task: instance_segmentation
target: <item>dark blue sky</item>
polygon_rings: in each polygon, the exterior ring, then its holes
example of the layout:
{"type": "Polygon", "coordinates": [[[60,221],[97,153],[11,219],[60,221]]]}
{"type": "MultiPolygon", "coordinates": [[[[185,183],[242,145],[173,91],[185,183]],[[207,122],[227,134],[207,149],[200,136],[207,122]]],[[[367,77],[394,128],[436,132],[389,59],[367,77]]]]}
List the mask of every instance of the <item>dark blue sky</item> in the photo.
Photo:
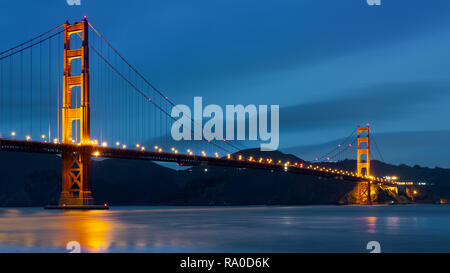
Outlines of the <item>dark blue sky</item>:
{"type": "MultiPolygon", "coordinates": [[[[420,132],[440,135],[448,133],[450,110],[450,1],[382,0],[382,7],[368,6],[365,0],[336,1],[332,0],[268,0],[116,1],[82,0],[81,6],[68,6],[65,0],[37,1],[2,1],[0,48],[5,49],[61,23],[80,19],[85,15],[123,55],[177,103],[192,104],[193,96],[202,96],[205,104],[280,104],[281,148],[292,151],[293,147],[324,143],[346,136],[358,125],[370,122],[376,133],[388,136],[385,141],[400,147],[405,143],[398,136],[414,136],[420,146],[420,132]]],[[[424,162],[420,157],[411,159],[407,152],[415,147],[403,146],[404,158],[395,157],[391,162],[417,161],[430,166],[438,165],[450,167],[450,162],[442,153],[432,155],[424,162]]],[[[435,145],[450,151],[449,143],[445,142],[435,145]]]]}

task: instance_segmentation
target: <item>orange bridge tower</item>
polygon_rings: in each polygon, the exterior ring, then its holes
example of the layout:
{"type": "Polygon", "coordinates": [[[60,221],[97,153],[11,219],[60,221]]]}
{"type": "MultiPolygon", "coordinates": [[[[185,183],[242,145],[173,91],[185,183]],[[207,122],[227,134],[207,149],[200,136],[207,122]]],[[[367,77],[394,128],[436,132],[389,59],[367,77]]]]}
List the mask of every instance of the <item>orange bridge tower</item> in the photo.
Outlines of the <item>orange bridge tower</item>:
{"type": "MultiPolygon", "coordinates": [[[[357,174],[364,176],[370,176],[370,152],[369,129],[368,123],[366,127],[362,127],[358,126],[357,129],[357,174]]],[[[371,182],[358,182],[358,198],[357,202],[361,204],[371,204],[371,182]]]]}
{"type": "Polygon", "coordinates": [[[63,96],[62,119],[62,141],[64,144],[81,145],[76,149],[67,149],[62,152],[62,190],[59,202],[59,206],[84,206],[93,205],[93,201],[89,179],[89,167],[91,158],[90,139],[90,115],[89,92],[89,65],[88,32],[88,23],[86,19],[81,22],[77,22],[73,24],[65,23],[64,36],[64,53],[63,96]],[[82,40],[82,44],[81,48],[71,49],[71,35],[78,35],[82,40]],[[72,61],[77,59],[81,61],[81,73],[78,75],[71,75],[72,71],[72,61]],[[79,95],[74,97],[80,98],[78,102],[72,100],[72,93],[79,91],[79,95]],[[79,124],[79,130],[74,131],[73,124],[79,124]],[[79,139],[79,144],[75,141],[79,139]]]}

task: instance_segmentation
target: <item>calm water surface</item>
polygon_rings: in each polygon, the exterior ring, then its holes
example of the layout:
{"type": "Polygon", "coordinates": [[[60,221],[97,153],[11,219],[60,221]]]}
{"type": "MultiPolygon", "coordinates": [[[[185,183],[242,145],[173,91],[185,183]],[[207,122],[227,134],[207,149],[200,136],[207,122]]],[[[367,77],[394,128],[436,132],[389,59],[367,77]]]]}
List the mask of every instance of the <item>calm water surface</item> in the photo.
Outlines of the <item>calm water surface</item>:
{"type": "Polygon", "coordinates": [[[450,252],[450,206],[440,205],[409,205],[407,206],[377,206],[371,207],[353,206],[257,207],[113,207],[108,211],[69,211],[47,210],[40,208],[0,208],[0,252],[67,252],[66,246],[69,241],[79,241],[82,252],[367,252],[366,247],[368,241],[380,241],[382,252],[450,252]]]}

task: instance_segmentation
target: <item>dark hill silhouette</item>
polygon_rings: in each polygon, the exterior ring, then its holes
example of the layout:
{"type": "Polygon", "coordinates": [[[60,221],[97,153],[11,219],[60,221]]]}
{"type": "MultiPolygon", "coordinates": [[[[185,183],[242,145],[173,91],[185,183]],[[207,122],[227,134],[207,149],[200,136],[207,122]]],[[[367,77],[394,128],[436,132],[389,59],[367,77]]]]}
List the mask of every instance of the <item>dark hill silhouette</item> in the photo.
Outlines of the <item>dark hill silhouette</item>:
{"type": "MultiPolygon", "coordinates": [[[[354,188],[355,184],[350,182],[320,179],[316,177],[286,173],[281,173],[259,170],[196,166],[183,170],[174,170],[149,161],[107,159],[99,161],[93,161],[91,171],[94,196],[96,203],[108,202],[111,206],[118,205],[245,205],[268,204],[336,204],[349,192],[354,188]]],[[[0,206],[40,206],[57,203],[61,185],[61,164],[59,156],[51,155],[0,152],[0,206]]],[[[433,191],[423,198],[433,201],[443,198],[450,199],[450,169],[414,167],[404,165],[394,166],[373,160],[372,167],[373,173],[379,176],[388,175],[397,175],[405,180],[424,181],[435,184],[433,191]]],[[[238,153],[244,155],[252,154],[257,157],[270,157],[276,160],[302,162],[300,158],[275,151],[271,152],[263,152],[251,150],[245,150],[238,153]]],[[[354,170],[356,163],[353,159],[339,162],[325,164],[333,167],[354,170]]]]}

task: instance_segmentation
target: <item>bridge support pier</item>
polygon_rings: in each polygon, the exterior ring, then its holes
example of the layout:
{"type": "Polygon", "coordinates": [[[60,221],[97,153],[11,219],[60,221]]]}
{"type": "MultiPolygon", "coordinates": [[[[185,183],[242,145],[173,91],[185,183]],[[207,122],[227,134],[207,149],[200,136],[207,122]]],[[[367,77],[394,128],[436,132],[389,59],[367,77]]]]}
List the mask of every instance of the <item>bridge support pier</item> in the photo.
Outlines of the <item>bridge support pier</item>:
{"type": "Polygon", "coordinates": [[[62,155],[62,190],[59,202],[59,206],[88,206],[93,205],[93,201],[89,179],[89,166],[91,158],[89,147],[81,147],[80,149],[72,151],[73,150],[64,151],[62,155]]]}
{"type": "Polygon", "coordinates": [[[371,195],[371,183],[369,182],[358,182],[357,197],[357,203],[360,204],[364,204],[368,205],[372,204],[371,195]]]}

